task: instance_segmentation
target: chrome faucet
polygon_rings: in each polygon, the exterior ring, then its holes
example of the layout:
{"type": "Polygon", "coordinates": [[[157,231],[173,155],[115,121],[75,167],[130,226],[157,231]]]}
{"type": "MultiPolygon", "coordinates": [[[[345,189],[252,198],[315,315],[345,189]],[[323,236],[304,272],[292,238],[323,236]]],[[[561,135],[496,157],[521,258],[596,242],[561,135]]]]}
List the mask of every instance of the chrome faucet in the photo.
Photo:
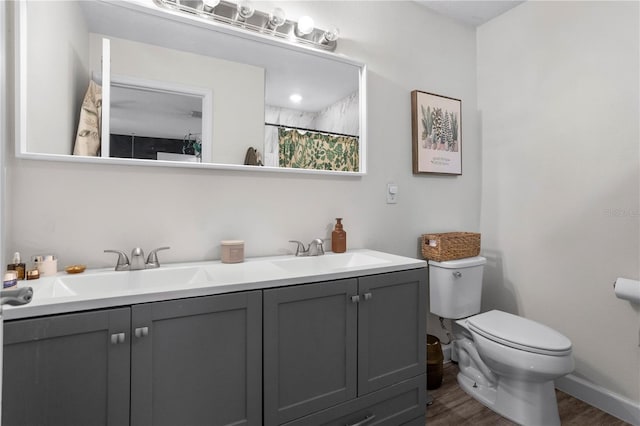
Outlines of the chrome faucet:
{"type": "Polygon", "coordinates": [[[160,264],[156,253],[161,250],[166,250],[171,247],[162,247],[152,250],[146,260],[144,260],[144,251],[138,247],[134,248],[131,253],[131,262],[123,251],[119,250],[111,250],[113,249],[104,250],[105,253],[114,253],[118,254],[118,259],[115,268],[116,271],[128,271],[148,269],[159,268],[160,264]]]}
{"type": "Polygon", "coordinates": [[[322,239],[316,238],[318,239],[315,239],[310,243],[308,248],[309,256],[315,256],[324,255],[324,250],[323,245],[324,241],[322,239]]]}
{"type": "Polygon", "coordinates": [[[303,243],[297,240],[291,240],[288,242],[297,244],[295,256],[319,256],[324,254],[324,250],[323,246],[324,240],[317,238],[312,241],[307,247],[306,250],[303,243]]]}
{"type": "Polygon", "coordinates": [[[137,247],[132,250],[131,254],[129,270],[140,270],[145,269],[144,252],[141,248],[137,247]]]}

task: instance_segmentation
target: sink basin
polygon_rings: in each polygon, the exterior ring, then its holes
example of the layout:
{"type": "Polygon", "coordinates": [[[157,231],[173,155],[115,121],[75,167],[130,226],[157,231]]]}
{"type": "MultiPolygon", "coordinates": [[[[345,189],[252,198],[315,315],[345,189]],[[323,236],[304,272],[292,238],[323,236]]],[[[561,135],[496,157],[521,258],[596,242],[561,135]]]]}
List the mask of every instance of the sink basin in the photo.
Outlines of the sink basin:
{"type": "Polygon", "coordinates": [[[83,296],[98,294],[120,292],[138,292],[173,286],[178,287],[208,280],[206,274],[200,267],[177,267],[175,268],[164,268],[133,271],[111,271],[92,274],[67,276],[58,278],[55,282],[60,288],[64,288],[83,296]]]}
{"type": "Polygon", "coordinates": [[[390,260],[362,253],[354,252],[356,253],[345,253],[337,254],[331,253],[319,256],[301,257],[290,258],[272,261],[273,264],[289,272],[306,274],[309,273],[317,273],[337,271],[343,270],[349,268],[353,269],[383,265],[390,262],[390,260]]]}
{"type": "Polygon", "coordinates": [[[203,271],[207,274],[209,282],[219,284],[231,284],[243,282],[258,282],[271,279],[270,278],[282,273],[282,270],[270,262],[243,262],[245,263],[227,264],[215,264],[204,266],[203,271]]]}
{"type": "Polygon", "coordinates": [[[38,300],[42,298],[55,298],[76,296],[78,294],[71,289],[65,284],[57,279],[52,281],[41,283],[36,280],[34,284],[30,282],[25,285],[31,286],[34,292],[34,299],[38,300]]]}

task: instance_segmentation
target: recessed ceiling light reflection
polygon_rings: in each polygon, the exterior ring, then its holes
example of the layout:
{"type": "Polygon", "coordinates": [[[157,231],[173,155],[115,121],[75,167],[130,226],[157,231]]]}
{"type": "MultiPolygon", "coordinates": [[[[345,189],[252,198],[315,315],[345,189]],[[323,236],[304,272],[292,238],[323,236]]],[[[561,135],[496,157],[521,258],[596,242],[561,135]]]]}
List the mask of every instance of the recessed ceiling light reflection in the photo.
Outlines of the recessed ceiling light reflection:
{"type": "Polygon", "coordinates": [[[295,93],[291,95],[290,94],[289,100],[290,98],[290,101],[297,104],[301,102],[303,98],[302,97],[300,94],[295,93]]]}

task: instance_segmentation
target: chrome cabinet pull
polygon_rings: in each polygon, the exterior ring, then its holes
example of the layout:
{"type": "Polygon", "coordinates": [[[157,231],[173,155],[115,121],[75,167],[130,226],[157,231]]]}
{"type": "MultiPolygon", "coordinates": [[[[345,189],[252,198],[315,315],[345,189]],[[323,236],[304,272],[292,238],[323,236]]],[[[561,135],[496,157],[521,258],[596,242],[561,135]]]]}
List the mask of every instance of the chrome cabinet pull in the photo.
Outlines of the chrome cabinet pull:
{"type": "Polygon", "coordinates": [[[148,327],[139,327],[134,330],[134,334],[136,338],[139,338],[144,337],[148,335],[149,331],[148,327]]]}
{"type": "Polygon", "coordinates": [[[364,300],[367,301],[372,299],[372,293],[370,292],[368,292],[364,294],[364,300]]]}
{"type": "Polygon", "coordinates": [[[367,415],[364,419],[356,423],[344,425],[347,426],[363,426],[371,422],[376,418],[375,414],[370,414],[372,415],[367,415]]]}
{"type": "Polygon", "coordinates": [[[111,335],[111,343],[114,344],[124,343],[125,339],[125,333],[116,333],[111,335]]]}
{"type": "Polygon", "coordinates": [[[358,295],[352,295],[354,296],[350,296],[351,302],[354,303],[358,303],[360,300],[360,296],[358,295]]]}

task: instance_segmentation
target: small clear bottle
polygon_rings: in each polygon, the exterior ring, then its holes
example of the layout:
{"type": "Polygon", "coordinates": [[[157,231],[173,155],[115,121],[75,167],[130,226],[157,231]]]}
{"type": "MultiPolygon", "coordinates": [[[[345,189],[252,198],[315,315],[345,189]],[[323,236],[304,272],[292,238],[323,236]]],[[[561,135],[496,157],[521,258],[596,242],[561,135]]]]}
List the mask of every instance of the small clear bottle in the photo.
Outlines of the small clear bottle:
{"type": "Polygon", "coordinates": [[[7,265],[7,269],[10,270],[16,271],[18,280],[24,280],[26,277],[26,265],[21,260],[20,253],[15,251],[13,258],[13,263],[7,265]]]}

